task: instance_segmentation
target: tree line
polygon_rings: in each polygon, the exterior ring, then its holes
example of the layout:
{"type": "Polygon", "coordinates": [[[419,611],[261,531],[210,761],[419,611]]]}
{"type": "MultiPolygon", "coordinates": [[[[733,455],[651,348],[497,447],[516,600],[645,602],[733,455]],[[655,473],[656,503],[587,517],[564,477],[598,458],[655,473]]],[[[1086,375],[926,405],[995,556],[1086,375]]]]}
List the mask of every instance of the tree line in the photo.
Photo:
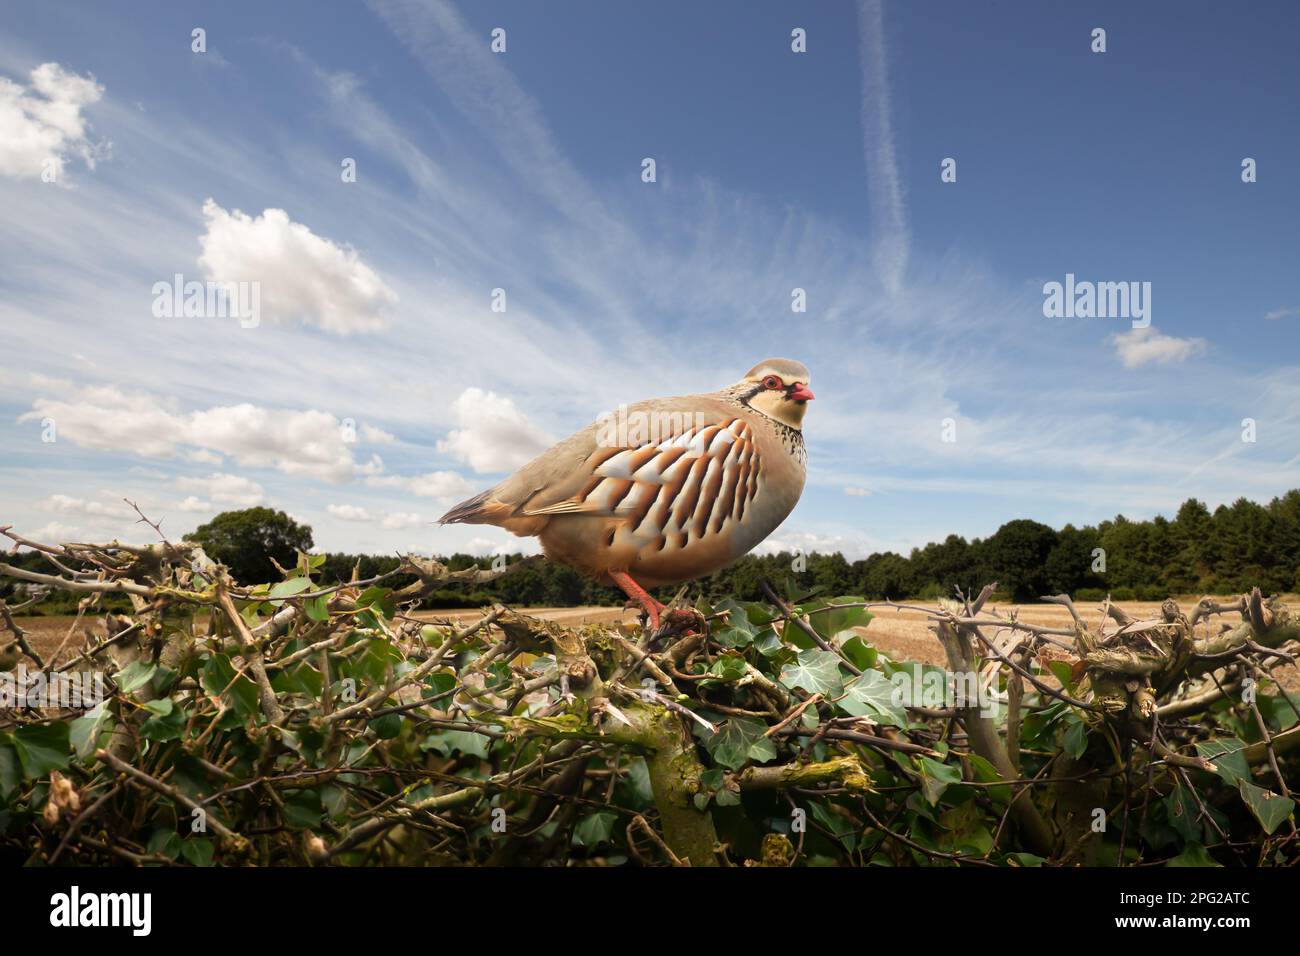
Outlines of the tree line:
{"type": "MultiPolygon", "coordinates": [[[[1044,594],[1068,593],[1082,600],[1096,600],[1108,593],[1117,600],[1157,600],[1172,594],[1237,593],[1256,585],[1272,593],[1300,591],[1300,490],[1292,490],[1264,505],[1242,498],[1212,510],[1199,500],[1187,499],[1173,517],[1134,521],[1120,515],[1095,525],[1053,527],[1028,519],[1009,520],[988,537],[971,540],[954,534],[905,554],[884,551],[852,562],[839,553],[749,555],[693,585],[706,597],[761,601],[763,579],[779,584],[792,577],[799,589],[858,595],[871,599],[931,599],[997,581],[1002,600],[1031,601],[1044,594]]],[[[275,581],[296,562],[296,551],[313,549],[312,530],[279,510],[253,508],[223,513],[185,537],[202,544],[209,555],[227,565],[236,581],[247,584],[275,581]]],[[[623,604],[622,592],[595,583],[569,567],[538,560],[486,585],[437,592],[425,604],[433,608],[501,602],[515,606],[570,606],[623,604]]],[[[399,565],[397,556],[327,553],[320,580],[339,582],[389,573],[399,565]]],[[[457,553],[441,559],[452,569],[490,566],[492,559],[457,553]]],[[[39,554],[19,555],[18,562],[43,569],[39,554]]],[[[408,582],[398,576],[385,583],[398,588],[408,582]]]]}

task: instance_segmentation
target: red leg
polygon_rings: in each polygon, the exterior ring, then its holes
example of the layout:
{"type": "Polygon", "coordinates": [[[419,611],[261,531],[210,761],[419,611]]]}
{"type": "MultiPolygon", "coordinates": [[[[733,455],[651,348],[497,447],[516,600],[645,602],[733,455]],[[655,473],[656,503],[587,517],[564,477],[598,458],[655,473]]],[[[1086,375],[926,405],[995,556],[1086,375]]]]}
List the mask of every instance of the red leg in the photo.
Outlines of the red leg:
{"type": "Polygon", "coordinates": [[[616,571],[609,571],[609,576],[618,587],[623,590],[630,600],[642,609],[648,617],[652,631],[658,631],[660,624],[660,614],[666,607],[650,595],[634,580],[626,572],[616,571]]]}

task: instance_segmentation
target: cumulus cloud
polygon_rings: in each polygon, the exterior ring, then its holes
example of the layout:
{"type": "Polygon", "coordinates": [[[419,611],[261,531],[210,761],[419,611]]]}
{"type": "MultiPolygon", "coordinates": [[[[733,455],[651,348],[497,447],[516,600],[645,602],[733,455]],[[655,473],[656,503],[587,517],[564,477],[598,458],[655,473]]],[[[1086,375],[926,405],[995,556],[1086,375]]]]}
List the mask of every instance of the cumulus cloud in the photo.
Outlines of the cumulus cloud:
{"type": "Polygon", "coordinates": [[[1153,325],[1143,328],[1135,328],[1128,332],[1112,335],[1110,339],[1122,364],[1127,368],[1134,369],[1150,363],[1164,364],[1181,362],[1206,350],[1207,342],[1202,338],[1191,338],[1183,339],[1162,334],[1153,325]]]}
{"type": "Polygon", "coordinates": [[[384,314],[399,302],[397,294],[349,247],[342,247],[313,233],[307,226],[292,221],[283,209],[268,208],[254,218],[236,209],[228,212],[209,197],[202,208],[208,227],[199,240],[202,251],[198,261],[209,281],[224,282],[259,281],[261,315],[272,321],[298,321],[340,334],[377,331],[387,324],[384,314]]]}
{"type": "Polygon", "coordinates": [[[195,496],[188,496],[176,505],[177,509],[184,512],[189,512],[204,513],[216,510],[211,502],[200,499],[195,496]]]}
{"type": "Polygon", "coordinates": [[[329,514],[344,521],[363,522],[370,522],[373,518],[366,509],[358,506],[329,504],[326,509],[329,514]]]}
{"type": "Polygon", "coordinates": [[[124,518],[132,513],[130,508],[121,502],[104,502],[79,498],[61,494],[52,494],[40,503],[40,507],[44,510],[67,514],[76,514],[99,517],[124,518]]]}
{"type": "Polygon", "coordinates": [[[216,464],[225,455],[248,467],[272,467],[286,473],[337,482],[382,471],[383,463],[376,454],[364,465],[357,462],[338,417],[318,410],[275,410],[244,403],[180,413],[154,396],[137,392],[125,392],[111,386],[94,386],[80,389],[64,389],[72,393],[66,398],[38,398],[19,421],[53,419],[59,439],[97,450],[154,458],[193,457],[197,451],[203,460],[216,464]]]}
{"type": "Polygon", "coordinates": [[[396,530],[414,527],[423,523],[421,517],[418,513],[395,512],[385,515],[380,525],[385,529],[396,530]]]}
{"type": "Polygon", "coordinates": [[[18,178],[39,178],[52,173],[56,181],[62,181],[64,167],[70,155],[78,157],[90,168],[107,149],[106,145],[91,144],[87,136],[87,125],[81,110],[101,100],[104,90],[90,75],[84,77],[66,71],[57,63],[49,62],[31,71],[29,87],[0,76],[0,175],[18,178]]]}
{"type": "Polygon", "coordinates": [[[445,503],[453,503],[475,493],[476,488],[457,472],[447,471],[436,471],[414,476],[371,476],[366,479],[367,484],[376,487],[400,488],[418,496],[433,498],[445,503]]]}
{"type": "MultiPolygon", "coordinates": [[[[174,483],[177,488],[202,494],[217,502],[241,508],[251,508],[262,504],[264,497],[264,490],[260,484],[241,476],[222,473],[215,473],[205,478],[191,477],[179,477],[174,483]]],[[[182,502],[183,510],[206,510],[193,505],[187,509],[182,502]]],[[[185,501],[193,503],[198,500],[192,496],[185,501]]],[[[196,502],[208,507],[207,502],[196,502]]]]}
{"type": "Polygon", "coordinates": [[[508,397],[473,387],[466,389],[451,406],[459,427],[450,432],[446,440],[439,441],[437,447],[440,452],[450,454],[480,473],[495,473],[513,470],[526,463],[553,443],[553,439],[529,420],[508,397]]]}

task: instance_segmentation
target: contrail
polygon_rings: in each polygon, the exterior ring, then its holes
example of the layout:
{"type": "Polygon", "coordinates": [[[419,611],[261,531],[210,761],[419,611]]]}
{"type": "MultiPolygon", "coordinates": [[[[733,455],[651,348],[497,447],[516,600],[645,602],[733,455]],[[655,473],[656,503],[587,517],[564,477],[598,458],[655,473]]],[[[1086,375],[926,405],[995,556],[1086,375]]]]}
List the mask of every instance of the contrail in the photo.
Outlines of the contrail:
{"type": "Polygon", "coordinates": [[[898,169],[890,111],[890,94],[884,36],[882,0],[859,0],[862,91],[861,121],[871,220],[874,262],[880,277],[891,294],[897,295],[902,288],[909,252],[909,237],[902,189],[898,169]]]}

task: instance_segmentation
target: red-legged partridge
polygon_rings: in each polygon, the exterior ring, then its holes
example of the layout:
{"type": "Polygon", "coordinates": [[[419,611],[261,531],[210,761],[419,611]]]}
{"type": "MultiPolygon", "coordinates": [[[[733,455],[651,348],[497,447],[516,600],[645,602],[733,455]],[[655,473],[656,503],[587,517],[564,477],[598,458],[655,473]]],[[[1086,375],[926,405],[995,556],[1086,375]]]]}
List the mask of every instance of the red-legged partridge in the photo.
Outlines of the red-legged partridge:
{"type": "Polygon", "coordinates": [[[806,454],[801,428],[808,401],[813,399],[807,367],[789,359],[770,359],[755,366],[738,383],[710,394],[648,400],[619,409],[552,447],[495,487],[456,506],[440,519],[441,523],[493,524],[522,536],[538,536],[547,558],[578,568],[603,582],[616,584],[645,609],[656,628],[662,607],[640,587],[680,583],[723,568],[756,546],[782,523],[797,503],[805,481],[806,454]]]}

